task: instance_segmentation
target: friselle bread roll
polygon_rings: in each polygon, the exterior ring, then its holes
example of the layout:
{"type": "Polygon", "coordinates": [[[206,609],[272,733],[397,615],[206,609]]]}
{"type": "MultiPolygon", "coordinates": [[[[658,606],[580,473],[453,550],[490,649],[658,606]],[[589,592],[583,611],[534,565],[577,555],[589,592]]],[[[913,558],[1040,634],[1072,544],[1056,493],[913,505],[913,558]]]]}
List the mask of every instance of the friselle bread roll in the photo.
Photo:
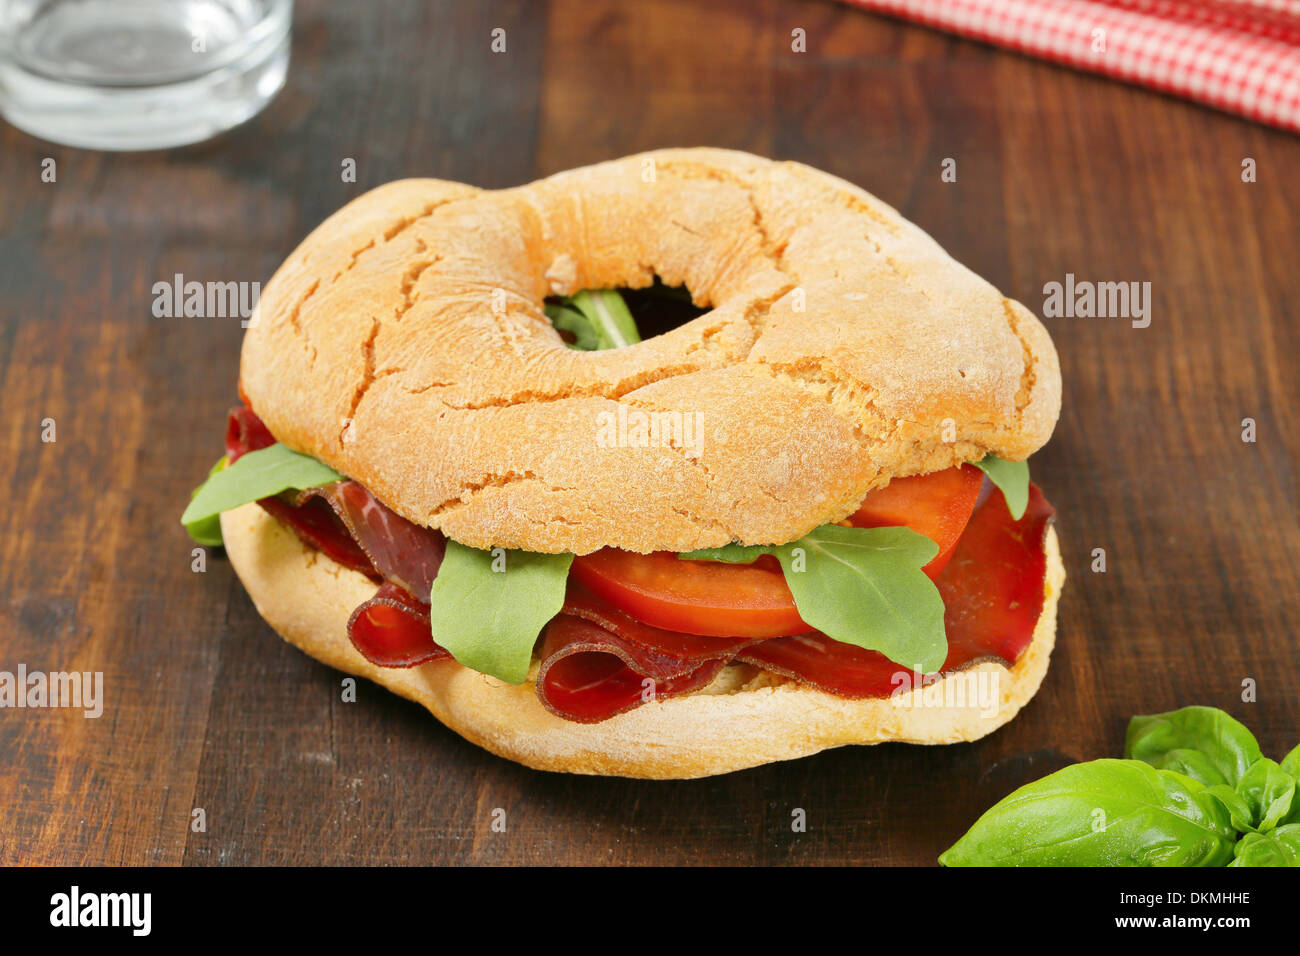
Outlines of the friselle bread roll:
{"type": "MultiPolygon", "coordinates": [[[[784,543],[849,514],[868,491],[896,477],[932,472],[991,454],[1022,460],[1047,441],[1059,413],[1061,377],[1051,340],[1035,316],[949,257],[932,239],[882,202],[849,183],[802,165],[709,148],[644,153],[495,192],[438,180],[406,180],[370,191],[328,219],[292,254],[267,286],[242,350],[241,389],[277,439],[361,482],[398,513],[472,547],[584,553],[609,545],[641,553],[743,543],[784,543]],[[542,311],[543,297],[589,289],[649,286],[656,275],[669,285],[685,285],[707,313],[661,336],[625,348],[588,353],[568,349],[542,311]],[[674,446],[606,447],[595,441],[601,414],[620,408],[699,415],[703,437],[696,455],[674,446]]],[[[470,673],[452,683],[486,680],[470,673]]]]}
{"type": "Polygon", "coordinates": [[[929,688],[889,698],[848,700],[742,665],[731,665],[706,691],[649,703],[599,723],[577,723],[559,718],[541,706],[532,680],[513,686],[447,660],[404,669],[376,667],[359,654],[348,639],[347,622],[354,608],[374,594],[375,586],[366,576],[345,568],[308,546],[254,503],[223,514],[220,519],[229,557],[261,616],[286,640],[328,666],[367,678],[427,708],[440,721],[476,745],[508,759],[542,770],[661,779],[700,777],[808,755],[832,747],[893,741],[940,745],[982,738],[1010,720],[1040,687],[1054,643],[1057,603],[1065,575],[1054,529],[1048,531],[1044,605],[1031,642],[1013,668],[989,661],[948,676],[929,688]],[[945,693],[945,684],[970,681],[966,689],[945,693]],[[983,699],[977,690],[980,674],[991,697],[983,699]]]}

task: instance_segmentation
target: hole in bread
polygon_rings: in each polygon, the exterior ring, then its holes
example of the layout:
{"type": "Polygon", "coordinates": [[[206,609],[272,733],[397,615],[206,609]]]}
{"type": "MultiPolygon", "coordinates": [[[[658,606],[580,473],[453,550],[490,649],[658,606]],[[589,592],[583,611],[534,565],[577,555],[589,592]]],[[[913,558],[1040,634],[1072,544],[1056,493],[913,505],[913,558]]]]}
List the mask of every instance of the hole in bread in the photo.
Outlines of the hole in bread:
{"type": "MultiPolygon", "coordinates": [[[[621,287],[616,290],[623,298],[634,320],[641,339],[646,340],[666,333],[687,323],[709,311],[707,307],[695,305],[691,292],[684,286],[668,286],[657,275],[650,286],[638,289],[621,287]]],[[[558,328],[559,335],[568,343],[572,343],[576,337],[570,332],[558,328]]],[[[544,300],[548,304],[560,304],[563,298],[553,296],[544,300]]]]}

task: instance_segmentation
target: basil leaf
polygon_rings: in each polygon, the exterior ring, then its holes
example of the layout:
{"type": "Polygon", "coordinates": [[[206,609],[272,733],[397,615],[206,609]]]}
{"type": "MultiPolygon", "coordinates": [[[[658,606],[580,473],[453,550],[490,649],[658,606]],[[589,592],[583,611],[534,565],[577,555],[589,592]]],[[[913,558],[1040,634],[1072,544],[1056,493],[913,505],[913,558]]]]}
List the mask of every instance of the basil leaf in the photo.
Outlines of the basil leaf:
{"type": "Polygon", "coordinates": [[[1255,737],[1245,726],[1222,710],[1201,706],[1191,706],[1165,713],[1136,716],[1130,721],[1126,736],[1125,757],[1141,760],[1158,767],[1170,752],[1181,749],[1199,750],[1205,755],[1227,784],[1235,787],[1245,773],[1262,755],[1255,737]]]}
{"type": "Polygon", "coordinates": [[[559,304],[549,303],[544,306],[545,313],[556,328],[572,333],[576,340],[569,347],[581,350],[600,350],[627,346],[641,341],[634,319],[623,298],[616,290],[584,290],[571,297],[564,297],[559,304]]]}
{"type": "Polygon", "coordinates": [[[1017,790],[980,817],[968,833],[938,859],[944,866],[1015,865],[1042,866],[1222,866],[1232,858],[1236,836],[1224,807],[1208,795],[1201,784],[1178,773],[1156,769],[1138,760],[1102,759],[1070,766],[1017,790]]]}
{"type": "MultiPolygon", "coordinates": [[[[200,518],[185,525],[187,532],[193,541],[200,545],[216,547],[224,544],[221,530],[219,514],[200,518]]],[[[213,465],[208,474],[208,479],[225,468],[228,462],[227,458],[223,456],[213,465]]],[[[203,486],[199,485],[191,493],[191,500],[197,495],[203,486]]]]}
{"type": "Polygon", "coordinates": [[[1210,757],[1201,751],[1188,748],[1176,748],[1147,761],[1157,768],[1181,773],[1209,787],[1223,786],[1232,793],[1232,786],[1210,757]]]}
{"type": "Polygon", "coordinates": [[[1013,518],[1017,520],[1022,518],[1027,508],[1029,491],[1029,467],[1027,461],[1005,461],[989,453],[980,461],[972,463],[986,474],[993,483],[1001,491],[1013,518]]]}
{"type": "Polygon", "coordinates": [[[444,558],[431,589],[431,628],[433,640],[450,652],[460,664],[515,685],[527,679],[534,646],[543,626],[562,609],[572,554],[543,554],[506,549],[477,550],[448,539],[444,558]]]}
{"type": "Polygon", "coordinates": [[[745,546],[734,544],[679,554],[682,559],[751,564],[761,553],[776,555],[801,617],[809,625],[837,641],[880,652],[891,661],[922,673],[934,673],[948,657],[943,602],[937,587],[920,569],[937,555],[938,544],[906,527],[854,528],[825,524],[790,544],[775,546],[745,546]]]}
{"type": "Polygon", "coordinates": [[[1208,787],[1206,792],[1216,799],[1228,811],[1231,823],[1234,829],[1240,832],[1254,830],[1254,812],[1247,800],[1230,785],[1225,783],[1208,787]]]}
{"type": "Polygon", "coordinates": [[[1300,780],[1300,745],[1298,745],[1284,757],[1280,764],[1281,769],[1285,771],[1295,778],[1300,780]]]}
{"type": "Polygon", "coordinates": [[[1277,826],[1290,812],[1296,790],[1296,780],[1275,761],[1265,757],[1253,763],[1236,786],[1236,792],[1244,801],[1250,809],[1250,826],[1238,828],[1267,832],[1277,826]]]}
{"type": "Polygon", "coordinates": [[[264,449],[247,453],[225,468],[214,472],[195,493],[181,517],[181,522],[188,526],[248,503],[292,489],[303,489],[331,483],[343,479],[342,475],[315,459],[293,451],[283,444],[277,443],[264,449]]]}
{"type": "Polygon", "coordinates": [[[1266,834],[1258,833],[1246,833],[1237,844],[1234,851],[1234,859],[1228,866],[1235,867],[1300,867],[1300,822],[1279,827],[1266,834]]]}

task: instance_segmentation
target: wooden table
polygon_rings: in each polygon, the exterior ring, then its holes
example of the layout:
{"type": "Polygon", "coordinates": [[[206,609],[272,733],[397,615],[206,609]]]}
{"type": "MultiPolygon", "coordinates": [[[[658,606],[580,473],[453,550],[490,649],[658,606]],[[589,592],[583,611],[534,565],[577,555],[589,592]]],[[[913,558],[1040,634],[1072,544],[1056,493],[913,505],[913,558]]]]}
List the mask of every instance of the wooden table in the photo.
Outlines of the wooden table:
{"type": "Polygon", "coordinates": [[[60,710],[0,710],[0,863],[931,863],[985,808],[1015,786],[1071,761],[1119,753],[1128,716],[1195,703],[1220,705],[1245,720],[1276,757],[1300,739],[1300,530],[1297,526],[1296,452],[1300,447],[1300,140],[1178,101],[822,2],[555,2],[338,4],[300,0],[289,86],[256,121],[207,145],[163,153],[115,156],[50,146],[6,127],[0,133],[0,473],[10,496],[0,517],[0,669],[104,671],[107,707],[99,720],[60,710]],[[438,176],[496,188],[653,146],[720,145],[814,164],[873,190],[1008,294],[1041,311],[1044,283],[1065,278],[1152,283],[1150,327],[1119,319],[1049,318],[1065,378],[1064,410],[1053,441],[1032,460],[1035,477],[1057,506],[1070,580],[1060,608],[1060,642],[1042,691],[1011,725],[975,745],[854,748],[699,782],[656,783],[537,774],[473,748],[415,707],[363,681],[357,705],[339,702],[339,675],[283,644],[259,619],[223,556],[197,574],[177,514],[220,448],[224,412],[233,401],[241,330],[236,319],[154,318],[152,285],[181,272],[187,279],[263,281],[315,224],[362,190],[401,176],[438,176]],[[492,28],[506,28],[507,53],[489,52],[492,28]],[[806,29],[808,53],[790,51],[793,28],[806,29]],[[957,160],[957,182],[940,181],[944,158],[957,160]],[[791,832],[793,809],[807,811],[807,833],[791,832]],[[1257,422],[1257,442],[1242,442],[1242,418],[1257,422]],[[356,159],[357,183],[340,181],[346,158],[356,159]],[[1255,160],[1258,182],[1242,182],[1243,158],[1255,160]],[[1106,549],[1106,573],[1090,571],[1095,548],[1106,549]],[[491,830],[494,808],[506,809],[506,833],[491,830]],[[41,181],[44,158],[56,161],[57,182],[41,181]],[[192,832],[193,808],[205,810],[206,832],[192,832]],[[55,419],[56,442],[41,441],[45,418],[55,419]],[[1242,702],[1245,680],[1256,681],[1257,702],[1242,702]]]}

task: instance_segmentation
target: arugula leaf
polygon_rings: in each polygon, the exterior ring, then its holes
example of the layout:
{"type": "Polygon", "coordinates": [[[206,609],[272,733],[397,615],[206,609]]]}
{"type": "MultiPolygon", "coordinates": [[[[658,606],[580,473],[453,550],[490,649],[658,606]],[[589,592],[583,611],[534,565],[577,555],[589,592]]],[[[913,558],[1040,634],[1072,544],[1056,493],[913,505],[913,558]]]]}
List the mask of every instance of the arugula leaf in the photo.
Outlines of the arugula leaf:
{"type": "Polygon", "coordinates": [[[775,546],[756,545],[746,546],[734,542],[717,548],[705,548],[678,554],[679,559],[705,561],[736,564],[750,564],[761,555],[775,552],[775,546]]]}
{"type": "MultiPolygon", "coordinates": [[[[193,541],[201,545],[215,547],[224,545],[220,522],[219,514],[207,516],[186,524],[186,530],[193,541]]],[[[208,473],[208,479],[226,467],[229,460],[223,455],[213,466],[208,473]]],[[[204,485],[200,485],[191,492],[191,500],[197,495],[204,485]]]]}
{"type": "Polygon", "coordinates": [[[1278,827],[1268,833],[1246,833],[1234,848],[1234,858],[1229,867],[1300,867],[1300,822],[1278,827]]]}
{"type": "Polygon", "coordinates": [[[1134,716],[1128,726],[1124,755],[1161,767],[1172,752],[1185,748],[1202,752],[1223,780],[1202,780],[1210,784],[1223,783],[1235,788],[1246,772],[1262,755],[1255,737],[1245,726],[1222,710],[1203,706],[1190,706],[1166,713],[1134,716]]]}
{"type": "Polygon", "coordinates": [[[883,653],[887,658],[922,673],[937,672],[948,655],[943,602],[936,586],[920,569],[938,554],[937,543],[903,526],[860,529],[825,524],[797,541],[774,550],[803,620],[835,640],[883,653]]]}
{"type": "Polygon", "coordinates": [[[534,646],[543,626],[562,609],[572,554],[546,554],[500,549],[487,551],[470,548],[448,539],[445,555],[431,589],[431,628],[433,640],[449,651],[460,664],[517,685],[527,678],[534,646]]]}
{"type": "Polygon", "coordinates": [[[192,497],[181,518],[181,522],[189,527],[245,504],[292,489],[305,489],[342,480],[344,476],[313,458],[293,451],[283,444],[277,443],[264,449],[247,453],[224,469],[214,471],[192,497]]]}
{"type": "Polygon", "coordinates": [[[544,307],[545,313],[556,328],[572,333],[576,339],[569,347],[581,350],[600,350],[627,346],[641,341],[634,319],[623,298],[616,290],[584,290],[571,297],[563,297],[560,303],[547,303],[544,307]]]}
{"type": "Polygon", "coordinates": [[[545,313],[555,328],[572,333],[575,337],[575,341],[567,344],[570,349],[588,351],[602,348],[599,335],[590,321],[584,314],[569,306],[549,303],[544,306],[545,313]]]}
{"type": "Polygon", "coordinates": [[[1296,780],[1292,775],[1282,769],[1276,761],[1263,757],[1255,762],[1242,777],[1236,787],[1236,792],[1250,809],[1249,825],[1237,829],[1267,832],[1276,827],[1291,810],[1296,790],[1296,780]]]}
{"type": "Polygon", "coordinates": [[[985,813],[959,841],[938,859],[944,866],[1222,866],[1232,858],[1236,836],[1226,810],[1198,782],[1175,772],[1156,769],[1138,760],[1101,759],[1068,767],[1020,788],[985,813]]]}
{"type": "Polygon", "coordinates": [[[989,453],[980,461],[972,463],[986,474],[989,478],[1001,491],[1013,518],[1017,520],[1022,518],[1027,508],[1029,490],[1029,469],[1027,461],[1005,461],[989,453]]]}
{"type": "Polygon", "coordinates": [[[926,674],[939,670],[947,656],[943,601],[937,587],[920,569],[937,555],[938,547],[932,540],[905,527],[854,528],[825,524],[792,543],[776,546],[743,546],[736,544],[679,554],[682,559],[751,564],[761,553],[777,556],[800,615],[808,624],[837,641],[880,652],[893,662],[926,674]]]}

